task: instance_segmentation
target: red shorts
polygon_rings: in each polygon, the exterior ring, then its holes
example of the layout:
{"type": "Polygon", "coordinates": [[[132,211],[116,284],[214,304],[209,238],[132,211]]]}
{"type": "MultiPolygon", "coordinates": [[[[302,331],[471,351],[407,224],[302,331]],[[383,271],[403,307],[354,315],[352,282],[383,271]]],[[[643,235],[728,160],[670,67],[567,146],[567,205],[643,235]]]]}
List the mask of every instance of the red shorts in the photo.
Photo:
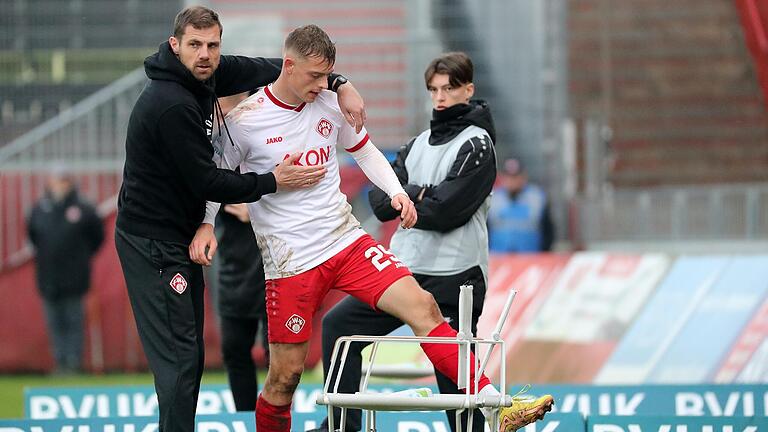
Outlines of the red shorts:
{"type": "Polygon", "coordinates": [[[273,343],[300,343],[310,340],[313,317],[329,289],[338,289],[368,304],[375,310],[379,299],[386,289],[396,281],[411,274],[410,270],[393,255],[369,235],[365,234],[336,255],[314,268],[294,276],[266,281],[266,307],[268,318],[268,340],[273,343]]]}

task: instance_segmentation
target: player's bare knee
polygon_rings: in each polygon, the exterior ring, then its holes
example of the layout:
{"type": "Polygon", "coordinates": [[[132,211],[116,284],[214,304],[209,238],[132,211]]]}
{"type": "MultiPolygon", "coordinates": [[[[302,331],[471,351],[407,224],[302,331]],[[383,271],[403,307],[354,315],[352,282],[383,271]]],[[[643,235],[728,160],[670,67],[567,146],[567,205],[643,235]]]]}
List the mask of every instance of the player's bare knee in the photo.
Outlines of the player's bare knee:
{"type": "Polygon", "coordinates": [[[433,295],[429,292],[423,289],[419,298],[419,307],[426,312],[427,315],[434,320],[441,320],[442,316],[436,301],[433,295]]]}
{"type": "Polygon", "coordinates": [[[286,370],[279,374],[273,382],[273,391],[287,395],[293,395],[299,384],[301,376],[303,371],[303,367],[299,368],[293,368],[286,370]]]}
{"type": "Polygon", "coordinates": [[[432,294],[423,290],[416,299],[416,304],[414,308],[415,314],[413,322],[411,326],[415,334],[423,336],[427,334],[444,320],[443,319],[442,315],[432,294]]]}

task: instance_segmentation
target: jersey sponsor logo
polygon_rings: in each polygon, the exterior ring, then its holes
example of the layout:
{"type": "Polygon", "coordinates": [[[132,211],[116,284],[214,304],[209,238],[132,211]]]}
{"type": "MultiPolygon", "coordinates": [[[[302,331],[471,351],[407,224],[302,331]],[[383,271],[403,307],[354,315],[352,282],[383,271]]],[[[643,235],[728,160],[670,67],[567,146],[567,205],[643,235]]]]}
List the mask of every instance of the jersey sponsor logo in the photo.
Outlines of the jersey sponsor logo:
{"type": "Polygon", "coordinates": [[[267,138],[266,142],[264,143],[267,145],[283,142],[283,138],[282,136],[279,136],[275,137],[267,138]]]}
{"type": "MultiPolygon", "coordinates": [[[[299,158],[292,164],[302,166],[313,166],[322,165],[329,161],[331,150],[331,146],[327,146],[316,149],[312,149],[305,152],[301,153],[299,158]]],[[[282,160],[286,159],[291,155],[286,153],[282,160]]]]}
{"type": "Polygon", "coordinates": [[[315,129],[322,137],[327,138],[330,136],[333,130],[333,124],[328,120],[322,117],[317,124],[315,129]]]}
{"type": "Polygon", "coordinates": [[[286,322],[285,324],[288,329],[295,334],[298,334],[303,328],[305,324],[305,319],[304,319],[296,314],[293,314],[286,322]]]}
{"type": "Polygon", "coordinates": [[[169,283],[173,290],[180,294],[184,293],[188,285],[185,279],[180,273],[176,273],[169,283]]]}

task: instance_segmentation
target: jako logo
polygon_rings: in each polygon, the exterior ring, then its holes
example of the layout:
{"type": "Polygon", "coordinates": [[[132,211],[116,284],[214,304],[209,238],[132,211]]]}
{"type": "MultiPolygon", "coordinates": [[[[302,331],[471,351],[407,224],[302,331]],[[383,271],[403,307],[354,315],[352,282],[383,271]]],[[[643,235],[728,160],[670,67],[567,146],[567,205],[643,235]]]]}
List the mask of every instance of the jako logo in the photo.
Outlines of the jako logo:
{"type": "Polygon", "coordinates": [[[267,139],[266,142],[267,145],[277,143],[283,142],[283,138],[280,136],[276,136],[278,137],[272,137],[267,139]]]}

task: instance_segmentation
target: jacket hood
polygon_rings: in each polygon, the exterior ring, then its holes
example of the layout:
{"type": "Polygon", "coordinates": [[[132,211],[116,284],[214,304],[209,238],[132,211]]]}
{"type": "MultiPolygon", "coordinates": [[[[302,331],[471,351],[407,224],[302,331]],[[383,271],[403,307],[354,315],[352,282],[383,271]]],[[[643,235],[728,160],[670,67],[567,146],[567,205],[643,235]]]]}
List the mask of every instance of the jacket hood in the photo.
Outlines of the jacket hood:
{"type": "Polygon", "coordinates": [[[213,95],[214,91],[213,77],[205,81],[201,81],[197,80],[178,58],[172,50],[168,41],[164,41],[159,47],[157,52],[147,57],[144,62],[145,71],[148,78],[153,80],[174,81],[196,94],[213,95]]]}
{"type": "Polygon", "coordinates": [[[430,125],[431,132],[429,140],[430,145],[440,145],[446,143],[452,139],[468,126],[473,125],[485,129],[494,143],[496,142],[496,135],[494,123],[488,104],[483,100],[472,100],[467,104],[458,104],[441,111],[433,110],[432,119],[430,125]]]}

